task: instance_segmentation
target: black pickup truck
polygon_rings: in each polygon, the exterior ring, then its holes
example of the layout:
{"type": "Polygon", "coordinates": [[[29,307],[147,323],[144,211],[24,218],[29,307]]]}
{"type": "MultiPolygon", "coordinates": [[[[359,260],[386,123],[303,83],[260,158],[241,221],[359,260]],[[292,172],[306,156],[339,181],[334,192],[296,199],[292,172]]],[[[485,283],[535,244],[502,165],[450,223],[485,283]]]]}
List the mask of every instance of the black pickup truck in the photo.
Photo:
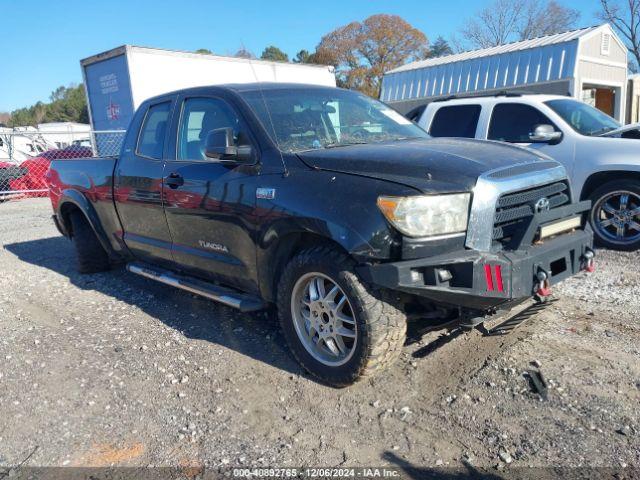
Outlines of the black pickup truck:
{"type": "Polygon", "coordinates": [[[265,83],[194,88],[167,94],[145,101],[134,115],[118,158],[54,160],[48,175],[55,224],[75,244],[80,272],[104,271],[115,263],[126,262],[129,271],[201,295],[248,312],[276,305],[284,335],[295,357],[309,372],[330,385],[343,386],[379,370],[397,359],[405,339],[407,318],[474,326],[500,309],[507,309],[524,300],[549,295],[550,285],[593,266],[592,233],[584,228],[588,202],[572,203],[565,170],[559,163],[517,146],[472,140],[433,138],[385,105],[356,92],[317,86],[265,83]]]}

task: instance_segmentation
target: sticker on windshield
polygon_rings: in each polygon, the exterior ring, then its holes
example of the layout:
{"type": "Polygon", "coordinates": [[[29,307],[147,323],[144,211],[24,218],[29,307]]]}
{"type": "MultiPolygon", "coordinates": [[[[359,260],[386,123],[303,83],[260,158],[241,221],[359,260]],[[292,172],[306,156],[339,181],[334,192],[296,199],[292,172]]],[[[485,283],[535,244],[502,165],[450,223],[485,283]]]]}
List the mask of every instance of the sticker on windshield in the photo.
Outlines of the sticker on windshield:
{"type": "Polygon", "coordinates": [[[392,120],[399,124],[406,125],[410,125],[412,122],[407,119],[397,112],[391,109],[383,109],[379,111],[392,120]]]}

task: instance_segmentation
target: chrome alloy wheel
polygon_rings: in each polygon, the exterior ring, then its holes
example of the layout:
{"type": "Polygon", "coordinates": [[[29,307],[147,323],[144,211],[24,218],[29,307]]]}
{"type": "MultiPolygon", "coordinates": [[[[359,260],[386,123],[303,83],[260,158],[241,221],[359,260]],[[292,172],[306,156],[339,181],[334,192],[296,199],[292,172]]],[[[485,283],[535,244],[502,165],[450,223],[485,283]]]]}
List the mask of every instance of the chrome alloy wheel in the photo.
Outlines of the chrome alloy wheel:
{"type": "Polygon", "coordinates": [[[342,289],[330,278],[322,273],[310,272],[300,277],[294,285],[291,297],[291,313],[296,332],[301,342],[309,354],[318,361],[328,366],[336,367],[345,364],[352,356],[356,348],[358,331],[352,306],[342,289]]]}
{"type": "Polygon", "coordinates": [[[640,196],[630,191],[624,190],[618,190],[606,194],[597,201],[592,210],[592,223],[597,230],[600,236],[612,243],[623,245],[635,242],[640,240],[640,196]]]}

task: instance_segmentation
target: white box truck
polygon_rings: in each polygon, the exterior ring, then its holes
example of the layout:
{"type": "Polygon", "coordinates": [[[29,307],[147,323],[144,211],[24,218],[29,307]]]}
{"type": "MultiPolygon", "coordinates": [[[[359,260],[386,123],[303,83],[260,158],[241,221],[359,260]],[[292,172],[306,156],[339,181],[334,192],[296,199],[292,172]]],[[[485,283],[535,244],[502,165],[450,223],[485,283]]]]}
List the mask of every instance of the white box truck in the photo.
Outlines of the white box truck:
{"type": "Polygon", "coordinates": [[[288,82],[335,86],[335,74],[332,66],[276,62],[142,47],[126,45],[80,60],[86,92],[91,124],[94,130],[122,130],[126,129],[136,109],[144,100],[163,93],[190,87],[231,83],[274,82],[288,82]]]}

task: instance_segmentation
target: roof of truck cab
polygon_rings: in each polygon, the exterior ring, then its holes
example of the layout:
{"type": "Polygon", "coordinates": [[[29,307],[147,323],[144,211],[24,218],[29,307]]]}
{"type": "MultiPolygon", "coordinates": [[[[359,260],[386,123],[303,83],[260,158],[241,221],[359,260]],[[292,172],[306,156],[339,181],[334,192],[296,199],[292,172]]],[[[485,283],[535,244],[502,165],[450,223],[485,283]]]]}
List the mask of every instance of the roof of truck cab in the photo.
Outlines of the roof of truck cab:
{"type": "Polygon", "coordinates": [[[332,89],[330,90],[340,89],[339,87],[335,87],[313,84],[286,82],[255,82],[253,83],[231,84],[221,85],[239,92],[247,91],[266,90],[272,90],[295,89],[303,88],[308,89],[332,89]]]}
{"type": "Polygon", "coordinates": [[[262,90],[263,91],[295,89],[305,88],[306,89],[336,89],[339,87],[335,87],[313,84],[287,82],[254,82],[252,83],[241,83],[219,84],[206,86],[192,87],[175,91],[170,93],[195,92],[210,89],[226,89],[238,92],[245,92],[262,90]]]}
{"type": "Polygon", "coordinates": [[[223,90],[227,90],[240,93],[244,92],[263,91],[268,91],[305,88],[303,89],[328,90],[347,90],[341,88],[314,84],[275,82],[257,82],[251,83],[219,84],[186,88],[168,92],[148,98],[145,102],[154,101],[158,99],[173,95],[182,94],[193,94],[204,93],[208,91],[223,90]]]}

